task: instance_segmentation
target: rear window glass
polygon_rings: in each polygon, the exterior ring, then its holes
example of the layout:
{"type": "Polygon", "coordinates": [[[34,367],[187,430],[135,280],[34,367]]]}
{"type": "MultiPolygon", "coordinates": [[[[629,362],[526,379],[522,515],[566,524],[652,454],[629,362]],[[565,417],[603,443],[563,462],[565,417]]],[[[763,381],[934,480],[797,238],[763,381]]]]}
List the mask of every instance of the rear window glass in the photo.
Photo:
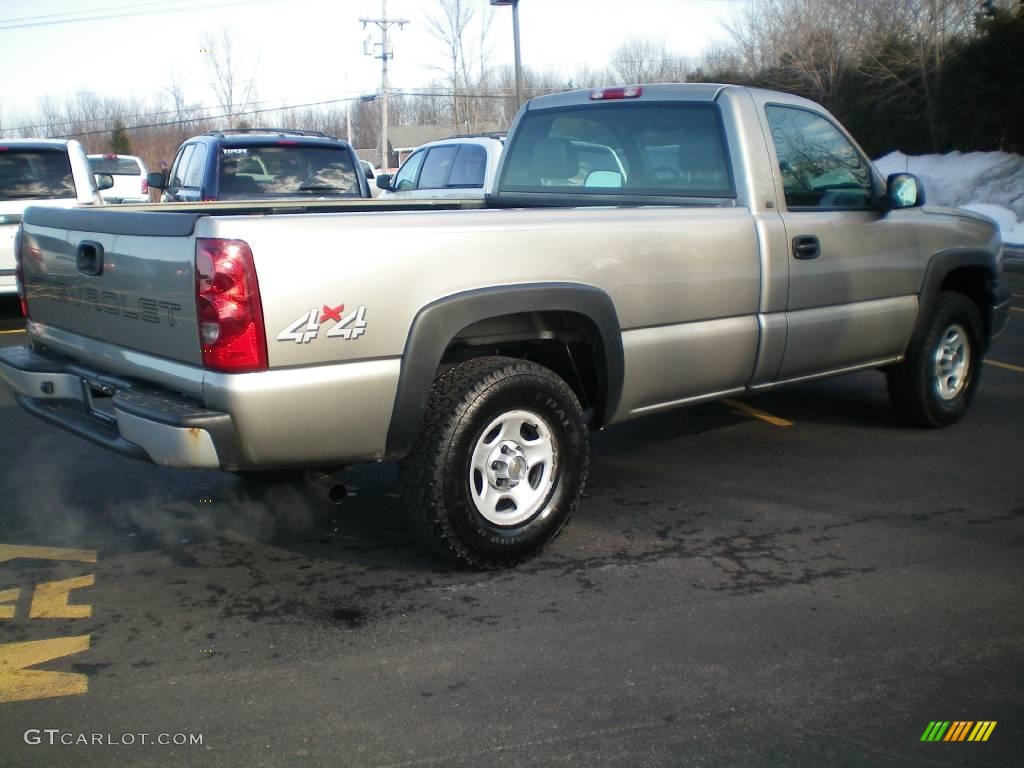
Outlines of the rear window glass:
{"type": "Polygon", "coordinates": [[[712,105],[618,103],[607,105],[545,110],[526,115],[510,147],[500,187],[502,192],[520,192],[701,197],[734,197],[734,191],[718,113],[712,105]]]}
{"type": "Polygon", "coordinates": [[[138,176],[142,174],[138,164],[135,160],[128,158],[89,157],[89,161],[91,169],[94,174],[125,175],[138,176]]]}
{"type": "Polygon", "coordinates": [[[361,196],[357,174],[352,164],[350,153],[343,149],[331,147],[293,146],[251,146],[247,147],[225,147],[221,149],[219,168],[219,198],[224,199],[244,199],[266,197],[331,195],[344,196],[361,196]]]}
{"type": "Polygon", "coordinates": [[[39,150],[17,149],[8,147],[0,149],[0,200],[41,199],[68,198],[75,197],[75,190],[69,158],[65,150],[39,150]]]}

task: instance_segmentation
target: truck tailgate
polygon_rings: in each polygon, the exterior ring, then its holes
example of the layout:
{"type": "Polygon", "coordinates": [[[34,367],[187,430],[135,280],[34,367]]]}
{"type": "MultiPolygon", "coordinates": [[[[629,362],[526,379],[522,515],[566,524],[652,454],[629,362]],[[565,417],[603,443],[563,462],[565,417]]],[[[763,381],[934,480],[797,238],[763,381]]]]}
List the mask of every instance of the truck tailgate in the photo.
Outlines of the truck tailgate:
{"type": "Polygon", "coordinates": [[[26,209],[23,220],[23,266],[30,321],[129,349],[199,366],[201,353],[196,320],[194,267],[195,253],[194,226],[199,215],[185,212],[119,211],[108,209],[57,210],[33,207],[26,209]]]}

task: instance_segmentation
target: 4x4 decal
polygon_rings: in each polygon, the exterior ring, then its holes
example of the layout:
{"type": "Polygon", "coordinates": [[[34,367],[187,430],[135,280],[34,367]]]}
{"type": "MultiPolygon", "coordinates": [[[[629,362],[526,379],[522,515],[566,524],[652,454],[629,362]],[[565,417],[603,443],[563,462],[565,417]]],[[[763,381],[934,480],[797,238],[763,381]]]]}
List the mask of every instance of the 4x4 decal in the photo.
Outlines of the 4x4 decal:
{"type": "Polygon", "coordinates": [[[276,341],[292,341],[299,344],[308,343],[317,338],[322,327],[327,324],[334,324],[326,334],[327,338],[340,338],[344,340],[355,340],[364,334],[367,326],[365,305],[361,305],[345,315],[345,305],[341,304],[335,307],[324,305],[319,309],[315,307],[302,315],[276,336],[276,341]]]}

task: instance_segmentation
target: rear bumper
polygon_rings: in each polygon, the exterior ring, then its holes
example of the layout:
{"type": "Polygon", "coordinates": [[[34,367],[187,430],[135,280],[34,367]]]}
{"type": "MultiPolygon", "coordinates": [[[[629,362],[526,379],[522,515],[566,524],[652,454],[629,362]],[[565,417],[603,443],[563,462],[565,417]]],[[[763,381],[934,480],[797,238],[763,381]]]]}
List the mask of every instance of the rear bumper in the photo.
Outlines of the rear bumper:
{"type": "Polygon", "coordinates": [[[166,466],[214,469],[235,469],[243,463],[236,431],[230,415],[209,410],[182,396],[159,390],[145,388],[92,371],[65,358],[37,352],[27,347],[0,348],[0,378],[13,392],[20,405],[31,413],[82,438],[127,457],[166,466]]]}
{"type": "Polygon", "coordinates": [[[44,420],[122,455],[166,466],[226,470],[321,466],[382,458],[400,372],[400,359],[373,359],[347,363],[240,374],[213,373],[30,323],[30,336],[47,347],[11,347],[0,349],[0,381],[9,387],[22,407],[44,420]]]}

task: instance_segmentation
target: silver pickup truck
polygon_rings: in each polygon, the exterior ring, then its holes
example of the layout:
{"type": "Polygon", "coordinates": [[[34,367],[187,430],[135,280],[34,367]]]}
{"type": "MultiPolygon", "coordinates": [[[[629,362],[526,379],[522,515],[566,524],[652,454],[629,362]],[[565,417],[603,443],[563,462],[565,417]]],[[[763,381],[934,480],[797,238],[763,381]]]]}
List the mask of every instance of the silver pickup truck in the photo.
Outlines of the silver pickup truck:
{"type": "Polygon", "coordinates": [[[0,351],[0,375],[28,411],[109,449],[160,465],[240,471],[325,466],[400,458],[403,504],[421,541],[437,553],[476,567],[503,566],[534,553],[557,533],[578,505],[588,470],[588,430],[702,401],[761,392],[783,384],[868,368],[885,370],[893,405],[909,421],[932,428],[952,424],[969,408],[989,341],[1007,322],[1009,294],[1001,278],[1001,242],[989,219],[923,205],[925,194],[911,174],[882,178],[838,122],[815,103],[774,92],[704,84],[609,88],[540,97],[523,106],[512,127],[494,190],[484,201],[185,204],[89,211],[31,208],[25,213],[18,250],[30,345],[0,351]]]}

